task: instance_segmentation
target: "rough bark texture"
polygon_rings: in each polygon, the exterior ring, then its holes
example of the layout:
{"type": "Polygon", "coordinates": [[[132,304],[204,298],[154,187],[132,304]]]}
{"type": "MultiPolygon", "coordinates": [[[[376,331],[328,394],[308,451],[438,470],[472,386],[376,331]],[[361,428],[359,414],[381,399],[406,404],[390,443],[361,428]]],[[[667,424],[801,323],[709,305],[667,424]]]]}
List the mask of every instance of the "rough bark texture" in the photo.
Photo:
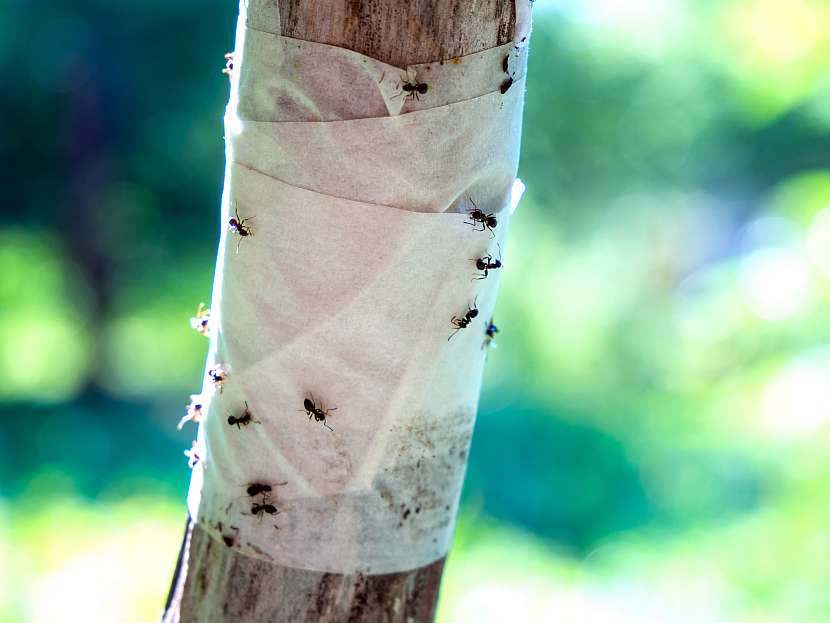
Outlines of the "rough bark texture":
{"type": "Polygon", "coordinates": [[[396,66],[448,59],[486,49],[509,42],[512,38],[515,20],[515,3],[511,0],[276,0],[280,13],[283,35],[348,48],[396,66]]]}
{"type": "MultiPolygon", "coordinates": [[[[408,572],[378,575],[322,573],[284,567],[249,558],[215,540],[189,520],[163,622],[306,623],[344,622],[421,623],[433,620],[444,559],[408,572]]],[[[452,58],[504,44],[512,39],[515,21],[514,0],[274,0],[274,9],[279,11],[284,36],[345,47],[397,66],[452,58]]]]}

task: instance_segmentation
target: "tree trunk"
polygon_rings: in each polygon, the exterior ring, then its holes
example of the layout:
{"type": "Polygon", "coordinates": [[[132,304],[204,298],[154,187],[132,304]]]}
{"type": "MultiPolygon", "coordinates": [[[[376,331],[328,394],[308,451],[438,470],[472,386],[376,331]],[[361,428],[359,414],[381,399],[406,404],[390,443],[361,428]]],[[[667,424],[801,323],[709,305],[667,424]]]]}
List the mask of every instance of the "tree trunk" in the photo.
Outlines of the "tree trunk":
{"type": "MultiPolygon", "coordinates": [[[[164,623],[231,621],[236,623],[271,622],[320,622],[331,621],[424,622],[433,620],[444,558],[414,569],[391,573],[332,573],[292,567],[245,555],[189,519],[164,616],[164,623]]],[[[512,0],[247,0],[248,11],[277,24],[283,36],[350,49],[398,67],[460,57],[508,43],[513,39],[516,11],[512,0]]],[[[245,252],[246,241],[242,242],[240,255],[245,252]]],[[[465,460],[466,449],[458,452],[465,460]]],[[[211,463],[206,469],[216,469],[211,463]]]]}

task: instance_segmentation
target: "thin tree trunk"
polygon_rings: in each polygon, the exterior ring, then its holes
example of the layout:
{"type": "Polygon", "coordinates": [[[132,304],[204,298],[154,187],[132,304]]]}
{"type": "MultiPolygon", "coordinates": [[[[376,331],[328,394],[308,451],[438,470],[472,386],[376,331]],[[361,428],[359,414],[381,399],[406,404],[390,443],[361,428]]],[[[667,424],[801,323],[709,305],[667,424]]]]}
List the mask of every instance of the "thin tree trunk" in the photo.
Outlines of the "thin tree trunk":
{"type": "MultiPolygon", "coordinates": [[[[433,620],[444,558],[414,570],[385,574],[337,574],[290,568],[246,556],[216,540],[189,519],[164,617],[164,623],[200,621],[267,622],[322,622],[331,621],[424,622],[433,620]]],[[[277,11],[283,36],[347,48],[396,66],[450,59],[502,45],[512,40],[516,15],[513,0],[275,0],[271,3],[257,2],[258,11],[277,11]]]]}

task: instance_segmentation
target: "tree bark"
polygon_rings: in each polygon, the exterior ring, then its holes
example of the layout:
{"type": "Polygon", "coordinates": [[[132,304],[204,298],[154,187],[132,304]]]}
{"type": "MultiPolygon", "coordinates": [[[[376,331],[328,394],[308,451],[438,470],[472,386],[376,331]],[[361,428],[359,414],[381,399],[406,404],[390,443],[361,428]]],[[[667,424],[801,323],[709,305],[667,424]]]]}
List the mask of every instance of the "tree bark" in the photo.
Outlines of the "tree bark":
{"type": "MultiPolygon", "coordinates": [[[[285,567],[245,556],[211,537],[189,518],[163,619],[164,623],[232,621],[236,623],[271,622],[424,622],[433,620],[444,559],[410,571],[377,575],[325,573],[285,567]]],[[[501,45],[512,41],[516,16],[514,0],[274,0],[267,10],[278,11],[283,36],[347,48],[396,66],[450,59],[501,45]]]]}

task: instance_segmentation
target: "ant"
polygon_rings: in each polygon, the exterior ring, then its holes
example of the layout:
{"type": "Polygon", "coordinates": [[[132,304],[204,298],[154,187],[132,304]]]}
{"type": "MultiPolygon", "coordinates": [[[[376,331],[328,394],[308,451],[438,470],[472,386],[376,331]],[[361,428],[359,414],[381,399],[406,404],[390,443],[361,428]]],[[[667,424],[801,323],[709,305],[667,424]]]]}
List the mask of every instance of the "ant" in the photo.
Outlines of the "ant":
{"type": "Polygon", "coordinates": [[[248,403],[245,401],[245,410],[241,416],[237,417],[231,414],[228,416],[227,421],[229,425],[236,425],[240,430],[242,426],[246,426],[252,422],[257,423],[261,423],[258,421],[253,419],[253,417],[248,407],[248,403]]]}
{"type": "Polygon", "coordinates": [[[405,99],[412,99],[419,100],[419,95],[427,94],[428,86],[426,83],[420,83],[416,81],[416,71],[410,68],[407,71],[406,81],[401,83],[400,86],[402,92],[406,93],[405,99]]]}
{"type": "Polygon", "coordinates": [[[232,71],[234,68],[234,52],[229,52],[224,55],[226,62],[226,66],[222,69],[222,73],[230,78],[232,77],[232,71]]]}
{"type": "Polygon", "coordinates": [[[482,275],[473,278],[473,280],[482,280],[487,278],[490,270],[498,269],[502,267],[500,246],[497,242],[497,246],[499,254],[499,258],[494,260],[490,253],[484,256],[473,260],[478,270],[483,271],[482,275]]]}
{"type": "Polygon", "coordinates": [[[312,398],[305,398],[303,403],[304,405],[304,411],[309,414],[309,421],[313,416],[316,422],[322,422],[323,426],[332,431],[335,430],[326,423],[326,418],[331,411],[338,410],[335,408],[324,409],[322,406],[318,407],[315,403],[312,395],[312,398]]]}
{"type": "Polygon", "coordinates": [[[278,509],[273,505],[269,503],[259,504],[254,502],[251,507],[251,514],[257,516],[260,520],[264,513],[275,515],[279,514],[278,509]]]}
{"type": "Polygon", "coordinates": [[[272,485],[260,483],[251,483],[246,488],[246,492],[249,497],[253,497],[262,494],[264,501],[268,499],[274,486],[283,486],[289,484],[286,482],[276,483],[272,485]]]}
{"type": "Polygon", "coordinates": [[[206,307],[204,303],[200,303],[197,309],[196,316],[190,319],[190,324],[193,329],[197,331],[200,335],[207,336],[209,335],[209,322],[211,310],[206,307]]]}
{"type": "Polygon", "coordinates": [[[494,341],[495,334],[499,332],[498,327],[493,323],[493,319],[491,318],[486,328],[485,333],[486,337],[482,345],[482,350],[486,348],[491,346],[491,344],[495,349],[496,345],[494,341]]]}
{"type": "Polygon", "coordinates": [[[213,368],[208,371],[208,375],[213,383],[215,388],[218,389],[219,393],[222,393],[223,385],[227,378],[227,372],[224,367],[220,364],[213,368]]]}
{"type": "Polygon", "coordinates": [[[504,57],[502,64],[502,68],[507,77],[500,86],[500,91],[502,95],[506,93],[514,83],[514,78],[515,74],[511,74],[509,70],[509,60],[510,56],[509,54],[504,57]]]}
{"type": "Polygon", "coordinates": [[[477,296],[474,301],[473,306],[468,308],[463,317],[456,317],[454,314],[451,319],[451,324],[456,328],[448,338],[448,342],[460,330],[468,327],[475,317],[476,318],[479,312],[476,306],[477,296]]]}
{"type": "Polygon", "coordinates": [[[177,426],[177,430],[181,430],[188,421],[191,421],[197,423],[202,421],[202,410],[203,406],[200,399],[202,397],[198,395],[191,395],[191,401],[187,407],[185,415],[180,420],[177,426]]]}
{"type": "Polygon", "coordinates": [[[489,230],[491,234],[491,238],[495,237],[494,229],[498,224],[496,216],[492,213],[485,213],[479,209],[471,197],[468,196],[469,202],[473,204],[473,209],[468,209],[468,215],[471,220],[464,222],[475,227],[479,222],[481,225],[481,229],[476,228],[476,231],[482,231],[489,230]]]}
{"type": "Polygon", "coordinates": [[[188,458],[188,467],[193,469],[198,462],[202,460],[202,458],[199,453],[198,441],[194,440],[190,449],[184,451],[184,455],[188,458]]]}
{"type": "Polygon", "coordinates": [[[234,212],[235,216],[228,219],[228,227],[231,232],[239,236],[236,252],[238,253],[241,242],[244,237],[253,236],[253,229],[250,225],[246,225],[247,222],[255,218],[255,215],[244,219],[239,216],[236,202],[234,205],[234,212]]]}

